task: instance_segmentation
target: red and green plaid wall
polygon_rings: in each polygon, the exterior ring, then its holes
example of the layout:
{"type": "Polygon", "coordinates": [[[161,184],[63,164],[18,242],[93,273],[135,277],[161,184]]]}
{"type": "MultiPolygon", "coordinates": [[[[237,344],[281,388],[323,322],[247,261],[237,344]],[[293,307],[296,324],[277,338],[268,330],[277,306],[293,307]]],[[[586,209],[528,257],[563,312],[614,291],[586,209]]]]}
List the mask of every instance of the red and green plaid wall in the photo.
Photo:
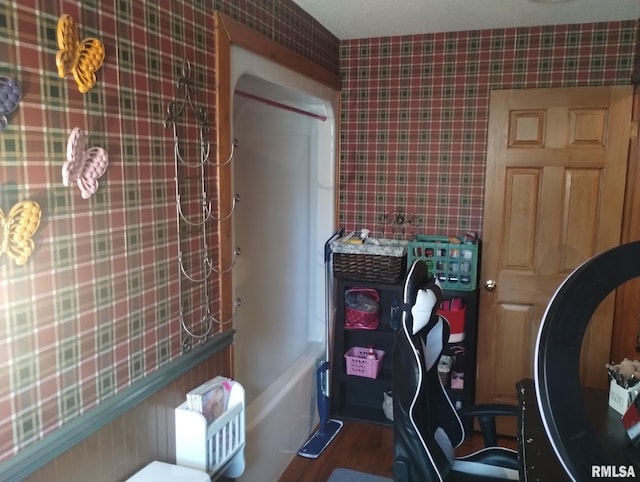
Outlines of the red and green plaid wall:
{"type": "MultiPolygon", "coordinates": [[[[44,213],[35,237],[36,249],[26,266],[16,266],[5,256],[0,257],[0,462],[180,355],[179,354],[177,241],[172,137],[164,125],[167,105],[178,95],[175,83],[185,57],[191,61],[201,101],[208,107],[209,119],[215,118],[214,61],[211,12],[216,8],[344,77],[340,134],[341,157],[339,223],[349,229],[365,227],[381,233],[380,215],[400,207],[416,216],[415,232],[454,233],[481,229],[489,89],[628,83],[638,29],[637,21],[553,27],[497,30],[339,41],[289,0],[249,0],[71,1],[12,0],[0,3],[0,74],[18,78],[25,96],[6,130],[0,133],[0,207],[6,214],[16,200],[38,200],[44,213]],[[81,95],[70,78],[59,79],[55,65],[57,19],[63,12],[75,17],[82,37],[95,36],[104,42],[107,56],[94,89],[81,95]],[[75,189],[62,186],[61,172],[68,135],[73,127],[83,127],[91,144],[106,148],[111,162],[95,196],[85,201],[75,189]]],[[[210,244],[217,247],[215,231],[210,244]]]]}
{"type": "MultiPolygon", "coordinates": [[[[37,247],[25,266],[16,266],[6,255],[0,256],[0,462],[182,354],[180,341],[176,211],[172,130],[164,128],[168,105],[184,94],[176,86],[184,57],[190,60],[198,105],[206,107],[210,122],[215,118],[215,55],[213,44],[213,10],[219,10],[337,73],[339,41],[289,0],[249,1],[162,0],[158,1],[114,0],[57,1],[18,0],[0,2],[0,76],[16,77],[23,89],[23,99],[0,138],[0,207],[6,215],[18,200],[31,199],[40,203],[43,218],[34,238],[37,247]],[[82,95],[71,77],[59,78],[56,66],[58,17],[65,12],[75,18],[81,38],[96,37],[103,42],[107,55],[94,88],[82,95]],[[86,201],[74,187],[62,186],[62,171],[69,134],[75,126],[84,130],[90,146],[101,146],[109,153],[109,165],[96,194],[86,201]]],[[[187,287],[182,294],[186,321],[201,319],[200,293],[187,287]]],[[[209,255],[216,260],[217,233],[212,223],[209,255]]],[[[215,167],[208,177],[209,193],[215,193],[215,167]]],[[[215,307],[219,295],[215,283],[210,294],[215,307]]],[[[215,140],[215,125],[209,136],[215,140]]]]}
{"type": "Polygon", "coordinates": [[[343,77],[340,188],[340,224],[349,230],[367,228],[375,233],[389,235],[391,226],[380,221],[384,214],[402,207],[406,214],[415,216],[415,222],[406,229],[407,235],[420,234],[460,235],[468,231],[482,232],[482,220],[489,97],[491,90],[629,84],[638,37],[638,20],[620,22],[502,29],[351,40],[342,43],[340,57],[343,77]]]}

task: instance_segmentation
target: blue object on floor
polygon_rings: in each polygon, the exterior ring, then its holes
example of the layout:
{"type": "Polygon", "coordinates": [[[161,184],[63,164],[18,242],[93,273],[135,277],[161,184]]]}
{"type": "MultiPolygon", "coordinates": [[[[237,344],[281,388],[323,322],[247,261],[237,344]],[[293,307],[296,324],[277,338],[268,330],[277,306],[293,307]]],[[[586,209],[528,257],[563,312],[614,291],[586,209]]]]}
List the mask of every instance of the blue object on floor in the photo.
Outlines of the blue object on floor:
{"type": "Polygon", "coordinates": [[[319,428],[307,441],[298,452],[298,455],[308,458],[317,458],[335,437],[343,426],[343,422],[339,420],[329,419],[330,404],[327,392],[323,389],[323,385],[326,386],[328,382],[323,384],[323,372],[328,371],[330,362],[326,361],[317,369],[317,399],[320,422],[319,428]]]}
{"type": "Polygon", "coordinates": [[[318,430],[309,438],[298,452],[300,456],[308,458],[317,458],[335,437],[343,426],[343,422],[335,419],[329,419],[330,411],[330,401],[329,394],[330,384],[329,380],[330,336],[330,313],[331,309],[330,296],[332,292],[330,263],[331,257],[331,251],[330,244],[332,240],[341,236],[344,230],[340,229],[327,240],[324,247],[325,279],[325,360],[318,368],[316,373],[317,401],[320,422],[318,430]]]}
{"type": "Polygon", "coordinates": [[[392,479],[380,476],[365,473],[343,468],[338,468],[333,471],[327,482],[393,482],[392,479]]]}
{"type": "Polygon", "coordinates": [[[308,458],[317,458],[331,442],[335,437],[343,426],[343,422],[338,420],[328,419],[324,426],[317,430],[307,441],[299,451],[298,455],[308,458]]]}

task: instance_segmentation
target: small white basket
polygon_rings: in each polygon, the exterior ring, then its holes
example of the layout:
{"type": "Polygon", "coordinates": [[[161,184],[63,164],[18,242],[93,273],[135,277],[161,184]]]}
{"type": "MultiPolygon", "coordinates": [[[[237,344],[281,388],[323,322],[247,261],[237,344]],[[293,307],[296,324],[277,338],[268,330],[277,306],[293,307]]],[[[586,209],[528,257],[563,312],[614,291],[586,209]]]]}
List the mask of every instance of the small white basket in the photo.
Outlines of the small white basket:
{"type": "Polygon", "coordinates": [[[244,454],[245,440],[245,391],[240,383],[234,382],[229,395],[227,410],[215,420],[209,424],[204,416],[197,411],[188,409],[186,401],[175,409],[176,454],[176,463],[180,466],[189,467],[207,472],[213,481],[223,476],[234,478],[238,477],[243,473],[245,466],[244,454]]]}
{"type": "Polygon", "coordinates": [[[609,397],[609,406],[622,415],[623,416],[635,398],[640,392],[640,383],[631,388],[627,389],[619,385],[613,380],[611,379],[609,397]]]}

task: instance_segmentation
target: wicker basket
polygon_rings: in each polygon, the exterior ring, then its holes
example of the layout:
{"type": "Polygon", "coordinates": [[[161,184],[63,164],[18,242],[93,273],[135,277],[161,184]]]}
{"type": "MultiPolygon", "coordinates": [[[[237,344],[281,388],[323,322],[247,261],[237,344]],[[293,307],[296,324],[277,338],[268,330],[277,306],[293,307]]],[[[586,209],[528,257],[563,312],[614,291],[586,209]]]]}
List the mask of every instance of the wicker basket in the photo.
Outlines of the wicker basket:
{"type": "Polygon", "coordinates": [[[331,247],[333,254],[333,272],[336,277],[356,280],[386,282],[396,282],[403,278],[406,270],[407,256],[407,241],[397,240],[378,239],[380,245],[370,244],[348,244],[338,240],[332,242],[331,247]]]}

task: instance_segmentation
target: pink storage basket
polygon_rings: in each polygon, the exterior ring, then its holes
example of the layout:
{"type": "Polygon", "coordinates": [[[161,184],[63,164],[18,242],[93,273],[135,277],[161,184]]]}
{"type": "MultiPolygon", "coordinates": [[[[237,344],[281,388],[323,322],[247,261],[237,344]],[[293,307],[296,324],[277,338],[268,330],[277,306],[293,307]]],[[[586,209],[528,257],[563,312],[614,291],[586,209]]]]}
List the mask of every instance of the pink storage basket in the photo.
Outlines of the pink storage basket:
{"type": "Polygon", "coordinates": [[[353,347],[345,353],[347,375],[352,375],[376,379],[380,373],[385,352],[382,350],[373,349],[377,359],[370,359],[366,357],[369,353],[369,348],[353,347]]]}

